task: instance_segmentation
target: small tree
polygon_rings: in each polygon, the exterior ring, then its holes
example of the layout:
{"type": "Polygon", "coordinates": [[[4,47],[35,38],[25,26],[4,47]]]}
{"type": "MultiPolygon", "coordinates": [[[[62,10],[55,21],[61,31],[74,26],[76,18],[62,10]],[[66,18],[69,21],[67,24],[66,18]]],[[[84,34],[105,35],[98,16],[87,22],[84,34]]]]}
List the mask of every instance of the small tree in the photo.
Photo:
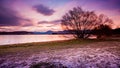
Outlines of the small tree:
{"type": "Polygon", "coordinates": [[[92,11],[85,11],[83,10],[79,7],[75,8],[72,9],[74,10],[71,10],[63,16],[62,21],[61,19],[62,23],[61,24],[64,30],[68,30],[71,34],[73,34],[75,38],[87,38],[91,35],[90,30],[91,30],[98,26],[102,24],[110,24],[112,21],[107,17],[102,14],[99,16],[98,16],[92,11]]]}

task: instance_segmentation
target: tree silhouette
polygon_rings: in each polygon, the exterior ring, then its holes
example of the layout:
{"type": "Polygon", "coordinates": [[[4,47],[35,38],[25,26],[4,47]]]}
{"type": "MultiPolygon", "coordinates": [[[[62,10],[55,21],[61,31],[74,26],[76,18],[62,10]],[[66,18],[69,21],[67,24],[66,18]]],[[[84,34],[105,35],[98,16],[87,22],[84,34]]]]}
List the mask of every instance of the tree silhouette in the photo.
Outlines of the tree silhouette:
{"type": "Polygon", "coordinates": [[[112,28],[110,26],[106,25],[102,25],[104,24],[101,25],[97,27],[93,30],[95,35],[97,35],[97,37],[98,39],[107,37],[112,35],[112,28]]]}
{"type": "Polygon", "coordinates": [[[64,30],[68,30],[71,34],[73,34],[75,38],[87,38],[91,35],[90,30],[92,30],[96,27],[102,24],[110,25],[108,24],[112,23],[112,20],[110,19],[106,16],[102,14],[98,16],[92,11],[85,11],[80,8],[81,7],[75,7],[77,8],[73,8],[73,10],[71,10],[63,16],[62,21],[61,19],[62,24],[61,22],[62,27],[64,30]]]}

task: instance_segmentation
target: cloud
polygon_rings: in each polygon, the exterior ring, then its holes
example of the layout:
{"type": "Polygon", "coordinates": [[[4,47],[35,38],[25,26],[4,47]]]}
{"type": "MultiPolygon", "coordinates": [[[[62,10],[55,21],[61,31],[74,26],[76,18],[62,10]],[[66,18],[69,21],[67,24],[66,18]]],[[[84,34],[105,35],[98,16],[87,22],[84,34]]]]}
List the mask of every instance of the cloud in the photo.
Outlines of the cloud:
{"type": "Polygon", "coordinates": [[[37,27],[41,29],[42,32],[42,30],[47,31],[49,30],[56,31],[62,30],[61,26],[60,22],[61,24],[61,20],[54,20],[52,21],[42,21],[38,22],[38,26],[37,27]]]}
{"type": "Polygon", "coordinates": [[[2,31],[6,31],[4,32],[8,31],[7,32],[17,30],[19,28],[15,26],[1,26],[0,29],[0,33],[2,31]]]}
{"type": "Polygon", "coordinates": [[[30,20],[22,18],[17,11],[13,10],[12,6],[10,5],[13,3],[7,0],[0,0],[0,26],[15,26],[24,25],[22,24],[27,25],[29,21],[30,24],[30,20]]]}
{"type": "Polygon", "coordinates": [[[57,23],[60,23],[62,21],[60,20],[55,20],[51,22],[57,23]]]}
{"type": "Polygon", "coordinates": [[[55,25],[54,23],[46,21],[41,21],[39,22],[38,23],[39,27],[51,27],[55,25]]]}
{"type": "Polygon", "coordinates": [[[39,27],[55,27],[61,23],[61,20],[54,20],[52,21],[42,21],[38,22],[39,27]]]}
{"type": "Polygon", "coordinates": [[[58,24],[62,21],[60,20],[54,20],[52,21],[41,21],[37,23],[39,24],[58,24]]]}
{"type": "Polygon", "coordinates": [[[39,4],[41,5],[37,5],[33,7],[36,11],[46,16],[49,16],[54,14],[52,13],[56,12],[54,10],[49,8],[50,7],[43,6],[45,5],[39,4]]]}
{"type": "Polygon", "coordinates": [[[0,32],[3,31],[11,31],[11,29],[5,28],[0,27],[0,32]]]}
{"type": "Polygon", "coordinates": [[[41,21],[37,23],[40,24],[47,24],[51,22],[46,21],[41,21]]]}

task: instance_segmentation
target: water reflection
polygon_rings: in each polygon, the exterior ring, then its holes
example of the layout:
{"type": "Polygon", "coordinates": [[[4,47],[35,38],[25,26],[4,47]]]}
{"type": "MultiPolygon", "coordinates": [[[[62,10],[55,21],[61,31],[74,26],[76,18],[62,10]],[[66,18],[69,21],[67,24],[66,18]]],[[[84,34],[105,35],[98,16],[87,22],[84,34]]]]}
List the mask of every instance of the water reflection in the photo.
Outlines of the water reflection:
{"type": "Polygon", "coordinates": [[[71,35],[0,35],[0,45],[11,44],[25,43],[34,42],[44,42],[51,41],[64,40],[72,39],[74,37],[71,35]]]}

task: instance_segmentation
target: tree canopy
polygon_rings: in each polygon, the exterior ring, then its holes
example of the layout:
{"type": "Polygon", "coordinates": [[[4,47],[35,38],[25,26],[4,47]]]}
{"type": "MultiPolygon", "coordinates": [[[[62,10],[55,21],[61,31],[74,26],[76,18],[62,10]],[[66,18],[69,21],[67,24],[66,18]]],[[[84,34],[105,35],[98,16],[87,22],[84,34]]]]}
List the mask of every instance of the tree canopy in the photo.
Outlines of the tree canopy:
{"type": "Polygon", "coordinates": [[[94,30],[94,28],[99,26],[100,25],[104,24],[105,25],[110,25],[112,22],[112,20],[108,18],[108,17],[103,14],[98,15],[94,13],[96,12],[92,11],[86,11],[82,9],[80,8],[82,7],[76,7],[74,8],[67,13],[63,16],[61,21],[62,23],[61,22],[62,27],[64,30],[68,30],[71,34],[73,34],[75,38],[87,38],[92,34],[90,33],[93,28],[94,30]]]}

